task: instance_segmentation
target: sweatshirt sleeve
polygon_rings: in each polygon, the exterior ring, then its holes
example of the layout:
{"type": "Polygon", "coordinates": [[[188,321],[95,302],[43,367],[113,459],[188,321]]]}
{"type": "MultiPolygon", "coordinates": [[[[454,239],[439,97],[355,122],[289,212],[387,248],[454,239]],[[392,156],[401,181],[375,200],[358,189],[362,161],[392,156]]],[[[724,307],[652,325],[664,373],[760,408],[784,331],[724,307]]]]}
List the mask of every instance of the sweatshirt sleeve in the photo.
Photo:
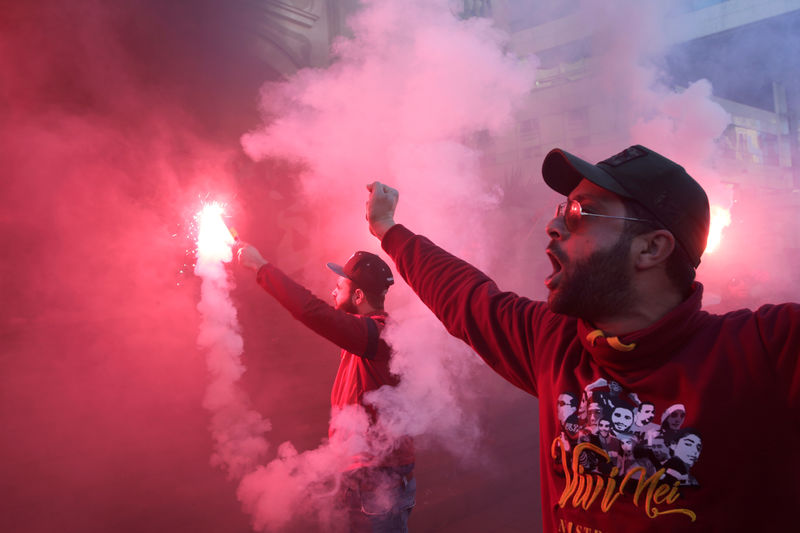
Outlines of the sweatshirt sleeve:
{"type": "Polygon", "coordinates": [[[796,411],[800,413],[800,304],[787,303],[778,305],[765,305],[758,309],[755,314],[759,332],[763,343],[774,367],[779,385],[785,390],[789,406],[796,411]]]}
{"type": "Polygon", "coordinates": [[[379,338],[382,323],[369,317],[353,314],[338,310],[315,296],[303,286],[295,282],[274,265],[266,264],[260,268],[257,274],[257,282],[297,319],[316,333],[329,340],[341,348],[356,355],[370,359],[375,357],[377,353],[383,354],[389,352],[387,344],[379,338]]]}
{"type": "Polygon", "coordinates": [[[544,319],[547,307],[541,302],[534,302],[510,292],[501,292],[494,282],[478,269],[448,253],[423,236],[416,235],[401,225],[395,225],[383,236],[382,247],[395,262],[397,271],[443,324],[450,334],[464,341],[498,373],[513,384],[532,394],[537,395],[534,346],[536,341],[534,331],[544,319]]]}

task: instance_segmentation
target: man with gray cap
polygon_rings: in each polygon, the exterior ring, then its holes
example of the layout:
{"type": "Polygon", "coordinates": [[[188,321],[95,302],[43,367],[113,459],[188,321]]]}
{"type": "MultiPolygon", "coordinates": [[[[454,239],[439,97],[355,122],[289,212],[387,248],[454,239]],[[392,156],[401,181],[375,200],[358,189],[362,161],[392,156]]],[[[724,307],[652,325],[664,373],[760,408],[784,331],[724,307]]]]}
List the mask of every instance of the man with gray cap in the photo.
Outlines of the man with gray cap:
{"type": "MultiPolygon", "coordinates": [[[[545,228],[550,240],[546,250],[554,269],[544,280],[549,293],[546,302],[537,302],[499,289],[489,277],[393,220],[399,192],[379,182],[370,183],[367,213],[370,229],[396,264],[399,273],[453,335],[465,341],[501,376],[539,399],[540,455],[544,532],[733,531],[780,531],[795,528],[800,486],[793,478],[800,469],[800,456],[789,451],[800,445],[800,307],[796,304],[766,305],[753,312],[747,309],[716,316],[701,310],[702,285],[693,279],[706,244],[709,225],[709,204],[704,190],[680,165],[638,144],[595,165],[557,148],[543,160],[544,182],[567,198],[545,228]],[[685,430],[703,435],[703,456],[691,465],[692,483],[669,476],[663,467],[651,474],[638,465],[621,472],[607,452],[591,441],[575,443],[565,438],[558,417],[557,399],[568,392],[578,397],[587,385],[599,380],[608,384],[610,398],[628,398],[633,407],[651,406],[657,416],[676,404],[685,406],[685,430]],[[764,432],[741,432],[739,420],[758,420],[761,427],[780,428],[778,439],[764,441],[764,432]],[[578,458],[590,451],[608,464],[599,474],[585,471],[578,458]]],[[[634,436],[629,444],[635,450],[648,445],[634,436]]]]}
{"type": "MultiPolygon", "coordinates": [[[[257,273],[257,282],[300,322],[341,348],[340,363],[331,394],[331,406],[336,411],[351,405],[360,405],[365,408],[373,425],[379,418],[373,406],[364,404],[364,395],[385,385],[394,386],[398,384],[398,377],[390,372],[391,347],[380,337],[387,318],[384,308],[385,295],[394,281],[390,268],[379,256],[365,251],[357,251],[343,266],[328,262],[327,267],[339,276],[336,286],[332,292],[333,306],[319,299],[266,260],[254,246],[245,244],[238,252],[239,263],[257,273]]],[[[342,477],[339,503],[347,515],[348,524],[335,524],[333,530],[342,529],[353,532],[406,532],[408,519],[415,502],[416,482],[413,478],[414,449],[411,437],[389,438],[373,426],[368,433],[376,436],[370,449],[380,454],[361,453],[351,458],[342,477]]]]}

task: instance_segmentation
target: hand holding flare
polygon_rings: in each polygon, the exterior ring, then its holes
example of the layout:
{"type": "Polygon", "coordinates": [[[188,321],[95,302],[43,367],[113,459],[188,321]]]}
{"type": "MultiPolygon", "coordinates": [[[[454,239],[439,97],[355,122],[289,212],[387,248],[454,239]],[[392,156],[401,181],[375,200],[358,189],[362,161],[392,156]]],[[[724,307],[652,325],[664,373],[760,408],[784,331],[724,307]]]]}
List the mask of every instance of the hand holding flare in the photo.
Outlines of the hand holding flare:
{"type": "Polygon", "coordinates": [[[264,265],[269,262],[262,256],[257,248],[241,241],[237,241],[241,246],[238,251],[238,258],[239,264],[256,272],[264,265]]]}

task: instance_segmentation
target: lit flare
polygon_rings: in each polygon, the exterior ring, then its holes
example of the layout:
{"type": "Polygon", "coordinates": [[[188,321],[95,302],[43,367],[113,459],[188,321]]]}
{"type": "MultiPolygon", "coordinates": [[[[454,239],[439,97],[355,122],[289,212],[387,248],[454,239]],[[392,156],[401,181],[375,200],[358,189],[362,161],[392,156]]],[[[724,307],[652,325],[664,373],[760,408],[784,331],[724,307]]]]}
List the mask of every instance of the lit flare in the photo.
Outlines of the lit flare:
{"type": "Polygon", "coordinates": [[[717,205],[712,205],[710,210],[711,218],[708,239],[705,253],[712,253],[719,248],[721,243],[723,230],[731,224],[731,216],[729,210],[717,205]]]}
{"type": "Polygon", "coordinates": [[[236,237],[223,220],[225,205],[217,202],[212,202],[204,205],[196,217],[198,226],[197,247],[198,260],[230,262],[232,258],[232,247],[236,241],[236,237]]]}

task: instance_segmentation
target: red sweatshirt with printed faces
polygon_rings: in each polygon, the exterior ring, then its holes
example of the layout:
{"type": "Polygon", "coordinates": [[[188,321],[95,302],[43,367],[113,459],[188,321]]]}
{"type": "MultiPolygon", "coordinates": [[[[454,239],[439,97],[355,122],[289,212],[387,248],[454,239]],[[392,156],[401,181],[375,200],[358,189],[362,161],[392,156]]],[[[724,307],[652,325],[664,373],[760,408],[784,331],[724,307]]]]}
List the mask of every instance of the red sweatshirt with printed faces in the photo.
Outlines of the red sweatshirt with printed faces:
{"type": "Polygon", "coordinates": [[[382,246],[395,262],[399,273],[453,335],[465,341],[501,376],[539,399],[540,457],[544,532],[607,533],[654,531],[798,531],[800,517],[800,308],[797,304],[767,305],[754,312],[746,310],[715,316],[701,310],[702,285],[696,284],[690,297],[651,327],[617,338],[607,338],[585,321],[550,312],[546,304],[501,291],[485,274],[397,224],[383,237],[382,246]]]}
{"type": "MultiPolygon", "coordinates": [[[[372,406],[363,404],[363,395],[385,385],[396,386],[399,382],[398,377],[390,372],[391,348],[380,336],[387,317],[386,312],[377,312],[366,316],[353,314],[337,309],[313,295],[310,291],[290,278],[274,265],[266,264],[260,268],[257,274],[257,282],[298,320],[316,333],[329,340],[341,348],[340,363],[331,391],[331,404],[334,409],[361,403],[374,420],[377,415],[372,406]]],[[[414,463],[414,452],[413,439],[402,436],[398,441],[394,450],[386,457],[380,460],[379,466],[398,466],[414,463]]],[[[350,467],[376,465],[361,460],[350,467]]]]}

